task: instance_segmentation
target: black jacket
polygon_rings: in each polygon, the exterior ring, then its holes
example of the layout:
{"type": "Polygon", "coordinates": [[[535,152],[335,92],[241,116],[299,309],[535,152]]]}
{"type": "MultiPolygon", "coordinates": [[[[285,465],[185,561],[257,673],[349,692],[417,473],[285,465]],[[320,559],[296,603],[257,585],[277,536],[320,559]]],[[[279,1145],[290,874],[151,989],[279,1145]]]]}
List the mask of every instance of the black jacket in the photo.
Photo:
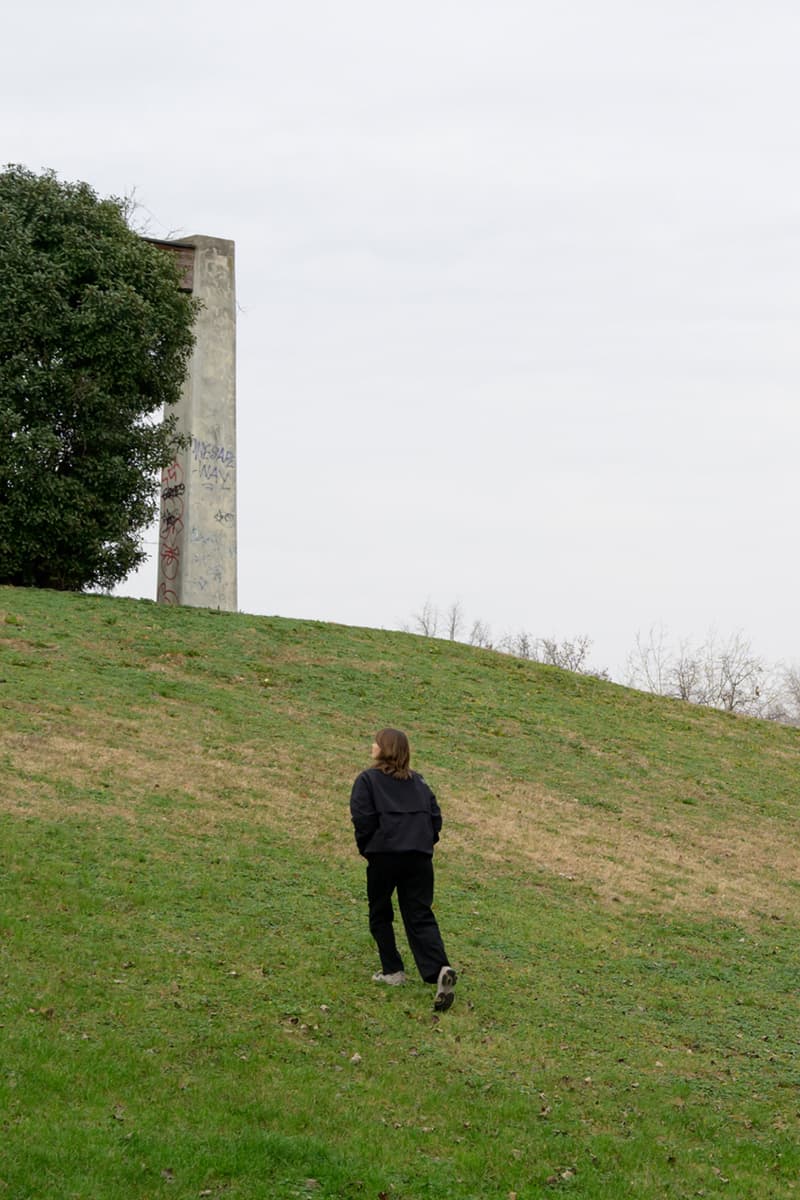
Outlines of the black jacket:
{"type": "Polygon", "coordinates": [[[416,851],[431,855],[442,826],[442,816],[435,796],[421,775],[413,772],[408,780],[393,778],[374,767],[359,774],[352,788],[350,806],[356,841],[359,851],[365,857],[372,853],[416,851]]]}

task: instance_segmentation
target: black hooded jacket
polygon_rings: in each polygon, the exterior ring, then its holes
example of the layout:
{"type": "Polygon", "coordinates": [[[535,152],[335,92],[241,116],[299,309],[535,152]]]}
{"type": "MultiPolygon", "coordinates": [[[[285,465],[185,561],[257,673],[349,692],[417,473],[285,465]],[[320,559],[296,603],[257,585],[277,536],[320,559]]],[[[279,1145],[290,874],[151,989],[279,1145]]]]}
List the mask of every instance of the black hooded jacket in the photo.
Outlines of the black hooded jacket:
{"type": "Polygon", "coordinates": [[[431,855],[442,826],[441,812],[435,796],[421,775],[413,771],[408,779],[396,779],[375,767],[362,772],[356,779],[351,792],[350,808],[358,851],[365,857],[375,853],[416,851],[431,855]]]}

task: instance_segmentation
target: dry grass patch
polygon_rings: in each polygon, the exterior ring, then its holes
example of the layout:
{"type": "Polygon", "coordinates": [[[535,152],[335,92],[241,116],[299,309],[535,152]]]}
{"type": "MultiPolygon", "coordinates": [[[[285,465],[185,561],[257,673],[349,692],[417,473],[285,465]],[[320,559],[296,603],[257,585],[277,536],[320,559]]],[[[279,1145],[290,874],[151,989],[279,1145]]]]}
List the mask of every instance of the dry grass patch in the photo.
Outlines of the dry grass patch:
{"type": "Polygon", "coordinates": [[[677,810],[670,828],[656,833],[633,823],[637,815],[595,809],[535,787],[513,789],[498,796],[462,792],[447,827],[448,849],[463,848],[498,864],[525,861],[538,871],[572,878],[589,886],[605,901],[636,902],[651,911],[681,911],[746,920],[766,914],[783,919],[796,915],[800,867],[795,847],[783,843],[777,847],[769,831],[754,823],[742,828],[727,825],[722,833],[701,828],[677,810]]]}
{"type": "MultiPolygon", "coordinates": [[[[83,721],[60,731],[6,734],[2,744],[17,781],[0,800],[3,810],[54,819],[66,814],[120,817],[133,823],[147,819],[157,799],[170,805],[170,826],[176,834],[212,834],[231,821],[275,828],[280,834],[313,846],[322,837],[337,854],[353,850],[348,805],[350,785],[359,765],[349,772],[338,754],[327,776],[294,745],[233,743],[228,756],[203,747],[204,728],[195,722],[191,739],[184,719],[173,726],[165,711],[145,710],[125,720],[83,721]]],[[[451,856],[462,850],[484,859],[495,870],[525,860],[535,871],[576,880],[592,888],[602,900],[638,903],[651,911],[683,911],[745,920],[766,914],[784,918],[794,915],[800,868],[794,847],[784,842],[776,845],[768,827],[760,828],[755,820],[718,830],[704,823],[700,809],[675,804],[670,825],[649,829],[646,809],[593,807],[552,793],[540,785],[501,787],[491,775],[482,786],[443,790],[446,848],[451,856]]],[[[220,733],[212,717],[204,723],[213,734],[220,733]]]]}
{"type": "Polygon", "coordinates": [[[340,845],[349,847],[348,789],[319,779],[319,772],[301,762],[285,747],[232,746],[230,754],[210,751],[202,745],[202,729],[191,742],[181,726],[178,738],[159,716],[149,711],[132,720],[76,723],[57,731],[5,735],[2,742],[6,762],[16,781],[0,796],[0,810],[53,820],[66,816],[118,817],[137,825],[149,819],[154,803],[168,803],[170,825],[175,834],[210,834],[232,822],[271,827],[284,835],[310,844],[321,835],[341,838],[340,845]]]}

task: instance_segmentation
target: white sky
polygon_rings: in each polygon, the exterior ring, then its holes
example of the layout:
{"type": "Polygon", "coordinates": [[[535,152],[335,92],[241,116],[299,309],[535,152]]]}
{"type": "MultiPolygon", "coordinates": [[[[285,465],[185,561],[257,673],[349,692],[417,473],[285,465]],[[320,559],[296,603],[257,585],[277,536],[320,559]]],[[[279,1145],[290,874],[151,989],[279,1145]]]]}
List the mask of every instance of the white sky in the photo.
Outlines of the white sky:
{"type": "MultiPolygon", "coordinates": [[[[792,0],[564,0],[560,3],[471,0],[340,0],[247,4],[32,0],[3,14],[2,160],[87,181],[102,195],[136,192],[157,235],[200,233],[235,239],[237,252],[239,601],[243,611],[392,627],[408,622],[427,600],[488,622],[495,633],[593,637],[592,660],[619,677],[637,631],[661,622],[678,638],[742,630],[767,660],[798,661],[797,459],[800,436],[800,7],[792,0]]],[[[154,597],[154,566],[121,590],[154,597]]]]}

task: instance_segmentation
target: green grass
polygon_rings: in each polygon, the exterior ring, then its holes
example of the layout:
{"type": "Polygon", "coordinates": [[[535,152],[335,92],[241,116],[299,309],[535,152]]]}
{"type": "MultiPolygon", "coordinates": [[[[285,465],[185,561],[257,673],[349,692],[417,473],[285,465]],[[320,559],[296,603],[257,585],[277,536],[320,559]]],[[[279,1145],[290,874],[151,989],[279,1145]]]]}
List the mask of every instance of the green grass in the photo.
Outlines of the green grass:
{"type": "Polygon", "coordinates": [[[787,1198],[800,1195],[797,798],[800,791],[800,731],[693,708],[469,647],[379,631],[158,606],[119,599],[0,589],[0,1199],[270,1197],[502,1200],[558,1195],[589,1200],[674,1197],[787,1198]],[[454,1009],[437,1021],[424,984],[382,990],[368,979],[377,965],[366,927],[363,869],[352,842],[346,799],[376,728],[389,722],[409,729],[417,763],[440,796],[446,827],[437,855],[437,913],[460,978],[454,1009]]]}

